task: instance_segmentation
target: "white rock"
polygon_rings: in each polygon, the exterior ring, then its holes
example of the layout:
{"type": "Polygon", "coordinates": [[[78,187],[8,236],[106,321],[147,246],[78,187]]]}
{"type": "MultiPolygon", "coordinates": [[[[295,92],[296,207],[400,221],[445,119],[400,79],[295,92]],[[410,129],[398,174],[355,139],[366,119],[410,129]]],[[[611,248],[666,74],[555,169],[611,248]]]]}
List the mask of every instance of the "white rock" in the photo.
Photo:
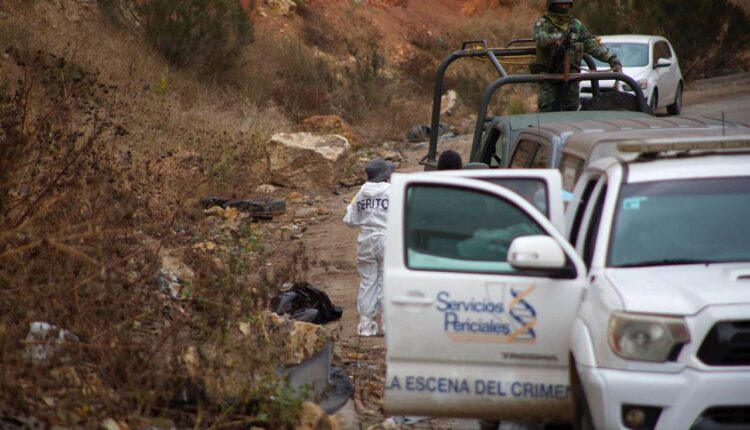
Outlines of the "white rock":
{"type": "Polygon", "coordinates": [[[256,192],[262,194],[272,194],[277,191],[277,187],[273,185],[269,184],[262,184],[255,189],[256,192]]]}
{"type": "Polygon", "coordinates": [[[338,135],[316,135],[309,133],[299,133],[291,134],[281,133],[273,136],[268,142],[265,149],[268,161],[268,173],[274,182],[290,187],[331,189],[338,183],[339,177],[345,169],[349,158],[350,145],[347,139],[338,135]]]}
{"type": "Polygon", "coordinates": [[[302,208],[296,211],[294,216],[296,217],[294,218],[305,218],[312,217],[318,215],[319,212],[317,208],[313,207],[305,207],[307,208],[302,208]]]}
{"type": "Polygon", "coordinates": [[[29,331],[25,339],[27,346],[25,352],[25,357],[36,364],[45,362],[60,350],[63,344],[69,341],[79,341],[79,338],[68,330],[61,329],[54,325],[44,322],[32,322],[29,327],[29,331]]]}
{"type": "Polygon", "coordinates": [[[294,0],[266,0],[267,4],[276,11],[283,15],[288,15],[292,13],[296,9],[297,5],[294,0]]]}
{"type": "Polygon", "coordinates": [[[458,97],[456,91],[450,89],[446,94],[441,97],[441,112],[440,110],[441,115],[445,114],[449,114],[455,107],[457,102],[458,97]]]}

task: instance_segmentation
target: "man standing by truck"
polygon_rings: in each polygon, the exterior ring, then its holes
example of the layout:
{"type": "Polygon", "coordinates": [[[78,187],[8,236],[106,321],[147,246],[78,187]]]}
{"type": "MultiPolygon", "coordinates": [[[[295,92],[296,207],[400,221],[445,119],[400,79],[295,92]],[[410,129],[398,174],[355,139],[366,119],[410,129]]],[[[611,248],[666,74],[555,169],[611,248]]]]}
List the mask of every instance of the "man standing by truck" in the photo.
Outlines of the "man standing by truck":
{"type": "MultiPolygon", "coordinates": [[[[617,56],[605,46],[600,44],[595,36],[590,33],[585,25],[575,18],[570,11],[574,0],[547,0],[547,13],[535,22],[533,29],[533,33],[536,44],[536,59],[530,64],[530,71],[535,74],[545,73],[552,74],[563,74],[566,54],[569,60],[571,73],[579,71],[583,55],[588,54],[601,61],[609,63],[613,72],[621,72],[622,65],[617,56]]],[[[541,84],[538,99],[539,112],[562,111],[574,111],[580,108],[579,94],[579,86],[577,82],[545,82],[541,84]]]]}

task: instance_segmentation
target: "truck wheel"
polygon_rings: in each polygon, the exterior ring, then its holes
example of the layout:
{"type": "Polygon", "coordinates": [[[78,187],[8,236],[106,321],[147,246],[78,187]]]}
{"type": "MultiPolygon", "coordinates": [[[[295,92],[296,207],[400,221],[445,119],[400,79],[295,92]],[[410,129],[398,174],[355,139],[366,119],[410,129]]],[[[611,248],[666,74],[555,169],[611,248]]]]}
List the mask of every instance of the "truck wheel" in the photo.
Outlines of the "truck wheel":
{"type": "Polygon", "coordinates": [[[581,414],[580,420],[577,423],[577,430],[595,430],[589,407],[585,398],[586,397],[582,395],[581,414]]]}
{"type": "Polygon", "coordinates": [[[574,407],[574,413],[573,428],[576,430],[595,430],[588,402],[576,368],[575,359],[571,353],[570,358],[570,382],[574,407]]]}
{"type": "Polygon", "coordinates": [[[658,100],[659,102],[658,95],[658,90],[656,89],[655,88],[651,98],[650,108],[651,106],[652,114],[655,116],[658,109],[658,100]]]}
{"type": "Polygon", "coordinates": [[[681,113],[683,93],[683,86],[681,82],[678,86],[674,102],[673,104],[667,106],[667,110],[670,115],[678,115],[681,113]]]}

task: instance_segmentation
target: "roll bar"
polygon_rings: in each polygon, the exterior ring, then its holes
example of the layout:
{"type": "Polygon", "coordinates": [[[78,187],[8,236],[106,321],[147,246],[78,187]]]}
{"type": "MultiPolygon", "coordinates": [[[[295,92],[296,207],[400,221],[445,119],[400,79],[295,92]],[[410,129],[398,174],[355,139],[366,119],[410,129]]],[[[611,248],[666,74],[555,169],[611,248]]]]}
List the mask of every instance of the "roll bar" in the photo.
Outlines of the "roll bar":
{"type": "MultiPolygon", "coordinates": [[[[623,81],[635,90],[639,110],[645,113],[651,113],[651,110],[647,103],[639,84],[632,78],[622,73],[608,72],[592,72],[583,74],[579,73],[571,74],[566,79],[565,75],[560,74],[550,75],[521,75],[504,77],[493,82],[485,91],[477,118],[477,122],[473,139],[471,153],[475,153],[478,149],[480,144],[484,121],[491,98],[498,89],[507,84],[539,83],[546,82],[572,82],[576,83],[585,80],[596,82],[600,80],[610,80],[623,81]]],[[[429,158],[429,152],[427,161],[432,161],[429,158]]]]}
{"type": "Polygon", "coordinates": [[[613,79],[627,82],[635,90],[639,108],[643,112],[650,112],[640,86],[627,76],[621,73],[603,73],[596,72],[596,65],[593,58],[586,53],[583,58],[591,73],[581,74],[551,75],[524,75],[510,76],[500,62],[497,57],[518,57],[536,55],[536,50],[535,46],[515,47],[510,46],[517,44],[533,42],[533,39],[514,39],[503,48],[489,48],[486,40],[472,40],[463,42],[461,50],[456,51],[446,57],[437,70],[433,101],[429,146],[427,155],[422,159],[421,163],[434,163],[436,158],[440,119],[441,100],[444,90],[444,80],[445,72],[452,63],[461,58],[488,58],[501,78],[489,86],[484,95],[477,120],[477,126],[474,137],[472,153],[478,148],[482,127],[490,100],[495,91],[503,85],[515,83],[568,82],[578,82],[582,80],[591,80],[594,97],[598,96],[600,92],[598,80],[613,79]]]}

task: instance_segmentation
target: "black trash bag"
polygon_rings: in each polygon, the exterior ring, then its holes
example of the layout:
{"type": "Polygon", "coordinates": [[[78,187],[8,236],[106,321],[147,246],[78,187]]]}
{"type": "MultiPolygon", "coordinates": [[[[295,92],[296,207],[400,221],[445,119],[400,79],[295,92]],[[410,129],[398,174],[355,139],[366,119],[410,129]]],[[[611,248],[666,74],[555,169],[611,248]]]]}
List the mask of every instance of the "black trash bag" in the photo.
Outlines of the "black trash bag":
{"type": "Polygon", "coordinates": [[[201,198],[200,203],[204,209],[216,206],[226,209],[230,207],[237,209],[238,211],[251,214],[254,219],[262,219],[267,220],[286,212],[286,201],[282,199],[266,199],[244,200],[235,200],[212,196],[201,198]]]}
{"type": "MultiPolygon", "coordinates": [[[[408,130],[406,134],[407,141],[416,142],[420,142],[429,140],[431,130],[431,126],[425,125],[415,125],[408,130]]],[[[438,128],[438,135],[440,136],[450,132],[451,126],[445,123],[439,123],[438,128]]]]}
{"type": "Polygon", "coordinates": [[[228,201],[225,207],[232,207],[237,209],[238,211],[250,213],[254,218],[263,219],[270,219],[274,216],[282,214],[286,212],[286,201],[282,199],[270,199],[264,200],[236,200],[228,201]]]}
{"type": "Polygon", "coordinates": [[[212,196],[201,198],[200,202],[201,206],[205,209],[215,206],[219,206],[220,207],[225,208],[226,203],[230,201],[230,199],[212,196]]]}
{"type": "Polygon", "coordinates": [[[323,324],[340,319],[344,311],[338,306],[334,306],[326,293],[308,283],[296,283],[289,290],[273,298],[271,302],[271,308],[277,315],[290,315],[290,319],[318,324],[323,324]]]}

